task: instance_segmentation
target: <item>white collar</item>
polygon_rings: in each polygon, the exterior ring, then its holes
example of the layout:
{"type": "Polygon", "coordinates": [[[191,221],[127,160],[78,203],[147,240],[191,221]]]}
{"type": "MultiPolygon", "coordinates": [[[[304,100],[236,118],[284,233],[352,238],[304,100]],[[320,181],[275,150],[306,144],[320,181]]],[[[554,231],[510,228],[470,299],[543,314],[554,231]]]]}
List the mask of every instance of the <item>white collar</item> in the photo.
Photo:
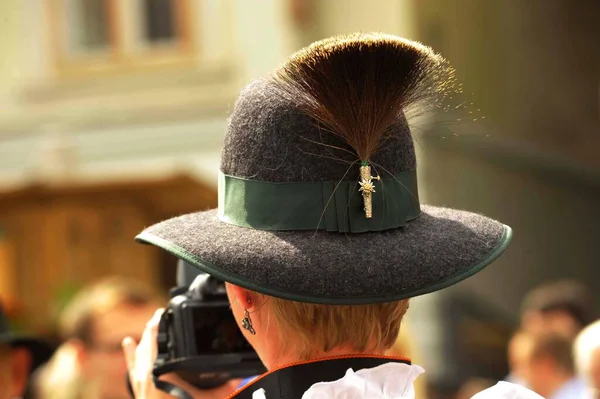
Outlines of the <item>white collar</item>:
{"type": "MultiPolygon", "coordinates": [[[[333,398],[356,399],[415,399],[414,381],[425,371],[420,366],[401,363],[390,362],[371,368],[362,369],[355,372],[349,368],[344,377],[335,381],[315,383],[303,394],[302,399],[329,399],[333,398]]],[[[501,382],[496,385],[481,392],[472,397],[472,399],[543,399],[541,396],[519,385],[505,382],[501,382]]],[[[262,388],[253,393],[252,399],[268,399],[268,393],[262,388]]]]}
{"type": "Polygon", "coordinates": [[[362,369],[355,372],[349,368],[344,377],[336,381],[316,383],[307,390],[301,398],[305,399],[342,398],[351,399],[402,399],[415,397],[414,380],[425,371],[419,365],[410,365],[402,363],[391,362],[371,368],[362,369]]]}
{"type": "MultiPolygon", "coordinates": [[[[350,367],[343,378],[329,382],[322,382],[314,384],[303,394],[302,399],[342,398],[347,399],[393,399],[414,398],[414,380],[425,371],[420,366],[391,362],[372,368],[362,369],[354,372],[350,367]]],[[[268,393],[261,389],[253,393],[253,399],[268,399],[268,393]]]]}

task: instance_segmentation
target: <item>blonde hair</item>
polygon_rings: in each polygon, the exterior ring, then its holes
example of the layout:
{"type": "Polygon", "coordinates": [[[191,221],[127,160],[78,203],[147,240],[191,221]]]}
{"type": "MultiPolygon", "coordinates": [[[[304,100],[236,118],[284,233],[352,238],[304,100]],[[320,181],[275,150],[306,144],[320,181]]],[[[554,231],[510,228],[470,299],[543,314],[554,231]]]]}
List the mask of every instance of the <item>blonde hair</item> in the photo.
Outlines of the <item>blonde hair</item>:
{"type": "Polygon", "coordinates": [[[347,345],[360,353],[371,351],[386,350],[393,345],[398,335],[401,322],[409,306],[408,300],[376,304],[362,305],[327,305],[297,302],[269,296],[269,308],[273,315],[278,326],[282,342],[300,342],[296,347],[284,349],[296,351],[301,360],[309,360],[315,351],[328,351],[340,345],[347,345]]]}
{"type": "Polygon", "coordinates": [[[59,320],[59,332],[62,339],[77,339],[86,345],[92,343],[93,322],[96,318],[122,304],[137,306],[143,306],[159,302],[159,296],[148,287],[137,281],[122,277],[108,277],[79,291],[63,311],[59,320]]]}

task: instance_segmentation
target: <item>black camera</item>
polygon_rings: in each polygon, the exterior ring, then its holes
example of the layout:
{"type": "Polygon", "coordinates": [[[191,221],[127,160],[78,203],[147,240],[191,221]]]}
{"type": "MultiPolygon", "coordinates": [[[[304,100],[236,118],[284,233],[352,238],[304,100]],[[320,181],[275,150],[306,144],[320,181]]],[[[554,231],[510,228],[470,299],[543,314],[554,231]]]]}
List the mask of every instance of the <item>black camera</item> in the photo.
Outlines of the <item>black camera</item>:
{"type": "Polygon", "coordinates": [[[224,282],[206,274],[199,272],[192,266],[180,260],[178,267],[178,287],[171,290],[171,299],[159,323],[158,336],[158,355],[154,365],[153,373],[156,381],[160,375],[173,372],[185,381],[200,389],[208,389],[218,387],[231,379],[251,377],[263,373],[265,369],[257,354],[243,336],[230,309],[224,282]]]}

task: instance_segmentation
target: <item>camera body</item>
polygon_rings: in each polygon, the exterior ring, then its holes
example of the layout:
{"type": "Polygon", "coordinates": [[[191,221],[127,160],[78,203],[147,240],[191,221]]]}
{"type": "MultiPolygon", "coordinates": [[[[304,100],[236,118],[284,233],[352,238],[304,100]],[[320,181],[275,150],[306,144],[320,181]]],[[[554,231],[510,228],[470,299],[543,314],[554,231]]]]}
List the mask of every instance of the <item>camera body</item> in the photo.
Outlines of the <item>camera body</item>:
{"type": "MultiPolygon", "coordinates": [[[[195,278],[189,287],[184,285],[171,290],[171,298],[160,320],[157,340],[158,352],[153,371],[155,378],[166,373],[174,372],[185,381],[200,389],[216,388],[231,379],[251,377],[263,373],[265,369],[256,353],[243,336],[230,309],[224,282],[206,274],[196,272],[195,278]]],[[[179,269],[193,267],[180,261],[179,269]]]]}

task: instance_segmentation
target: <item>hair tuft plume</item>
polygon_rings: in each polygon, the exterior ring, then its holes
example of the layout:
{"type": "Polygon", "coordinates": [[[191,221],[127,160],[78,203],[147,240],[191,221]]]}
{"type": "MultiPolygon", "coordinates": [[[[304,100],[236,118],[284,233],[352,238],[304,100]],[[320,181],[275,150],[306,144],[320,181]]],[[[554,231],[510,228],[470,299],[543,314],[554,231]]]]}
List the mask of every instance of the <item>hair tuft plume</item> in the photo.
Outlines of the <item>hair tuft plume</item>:
{"type": "Polygon", "coordinates": [[[352,147],[361,161],[366,164],[384,140],[391,127],[400,123],[405,123],[407,118],[435,109],[443,109],[444,98],[456,91],[456,81],[454,71],[445,60],[431,49],[419,43],[389,35],[376,33],[368,34],[358,33],[319,41],[291,56],[276,72],[274,78],[283,95],[289,98],[304,112],[332,134],[341,138],[352,147]]]}

